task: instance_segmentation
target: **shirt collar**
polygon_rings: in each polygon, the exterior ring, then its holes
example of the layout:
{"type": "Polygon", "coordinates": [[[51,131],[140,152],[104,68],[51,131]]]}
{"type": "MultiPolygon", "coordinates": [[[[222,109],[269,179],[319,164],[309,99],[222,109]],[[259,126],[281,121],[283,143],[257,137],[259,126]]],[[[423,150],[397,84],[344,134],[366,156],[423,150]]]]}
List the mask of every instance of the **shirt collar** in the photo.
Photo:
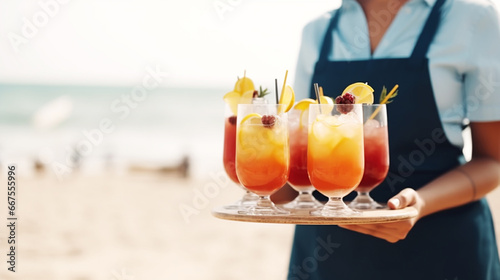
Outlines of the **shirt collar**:
{"type": "MultiPolygon", "coordinates": [[[[430,7],[432,7],[435,3],[438,0],[409,0],[409,2],[423,2],[429,6],[430,7]]],[[[342,0],[342,3],[343,5],[347,3],[358,2],[355,0],[342,0]]],[[[349,3],[348,5],[350,5],[349,3]]]]}

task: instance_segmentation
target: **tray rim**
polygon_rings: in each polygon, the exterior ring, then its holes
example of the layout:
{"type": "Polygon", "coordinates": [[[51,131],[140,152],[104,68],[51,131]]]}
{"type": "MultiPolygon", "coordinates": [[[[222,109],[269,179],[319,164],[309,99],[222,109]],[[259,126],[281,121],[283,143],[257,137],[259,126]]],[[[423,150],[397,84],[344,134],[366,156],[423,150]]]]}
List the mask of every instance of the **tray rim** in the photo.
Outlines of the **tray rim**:
{"type": "Polygon", "coordinates": [[[236,210],[229,210],[225,209],[222,207],[217,207],[212,210],[212,215],[217,218],[225,220],[244,222],[264,223],[285,224],[308,225],[334,225],[363,224],[387,223],[407,220],[416,217],[418,213],[417,209],[413,207],[408,207],[403,209],[393,210],[386,209],[361,211],[360,215],[344,217],[331,217],[313,216],[307,213],[309,211],[299,210],[292,210],[292,215],[254,215],[238,214],[236,210]]]}

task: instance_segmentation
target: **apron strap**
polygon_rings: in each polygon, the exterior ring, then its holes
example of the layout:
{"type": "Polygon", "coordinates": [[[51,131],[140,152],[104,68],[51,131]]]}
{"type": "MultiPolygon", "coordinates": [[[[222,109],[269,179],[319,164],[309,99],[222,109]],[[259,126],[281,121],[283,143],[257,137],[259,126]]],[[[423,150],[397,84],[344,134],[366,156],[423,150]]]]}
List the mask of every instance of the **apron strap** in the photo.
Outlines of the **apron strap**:
{"type": "Polygon", "coordinates": [[[418,39],[413,51],[411,55],[411,59],[413,63],[418,63],[421,59],[425,58],[430,45],[437,31],[440,22],[441,16],[441,9],[446,0],[437,0],[432,9],[422,31],[421,32],[418,39]]]}
{"type": "Polygon", "coordinates": [[[333,33],[332,35],[333,30],[335,30],[338,23],[338,19],[340,15],[341,11],[342,8],[338,8],[335,14],[331,20],[325,33],[320,53],[319,58],[317,63],[322,64],[328,61],[328,55],[332,49],[333,43],[333,33]]]}

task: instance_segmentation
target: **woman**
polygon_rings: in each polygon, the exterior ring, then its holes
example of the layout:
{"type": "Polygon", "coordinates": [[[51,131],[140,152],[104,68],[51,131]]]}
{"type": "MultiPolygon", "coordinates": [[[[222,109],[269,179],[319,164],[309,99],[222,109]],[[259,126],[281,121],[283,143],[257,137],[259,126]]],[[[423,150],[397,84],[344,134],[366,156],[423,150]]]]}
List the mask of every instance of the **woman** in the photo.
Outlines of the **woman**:
{"type": "Polygon", "coordinates": [[[335,226],[296,226],[288,279],[450,279],[500,279],[500,265],[492,220],[485,195],[497,187],[500,181],[500,53],[500,26],[497,8],[487,0],[344,0],[340,8],[309,23],[304,29],[297,70],[295,89],[296,93],[307,92],[313,97],[312,83],[317,83],[325,89],[325,93],[335,97],[349,84],[360,81],[369,83],[375,90],[375,101],[379,98],[381,88],[399,84],[399,94],[388,107],[391,165],[387,179],[371,193],[375,200],[386,201],[392,210],[413,206],[420,212],[416,218],[402,222],[379,224],[335,226]],[[473,145],[472,159],[466,163],[462,154],[463,141],[462,134],[463,125],[469,120],[473,145]]]}

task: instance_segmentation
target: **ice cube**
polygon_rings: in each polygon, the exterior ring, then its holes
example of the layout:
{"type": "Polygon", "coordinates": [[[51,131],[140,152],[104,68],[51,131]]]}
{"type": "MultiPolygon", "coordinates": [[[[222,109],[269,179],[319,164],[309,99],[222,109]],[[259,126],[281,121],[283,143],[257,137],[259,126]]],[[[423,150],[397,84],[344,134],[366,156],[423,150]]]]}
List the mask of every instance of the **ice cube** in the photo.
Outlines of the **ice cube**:
{"type": "Polygon", "coordinates": [[[340,119],[338,116],[329,116],[325,118],[324,117],[323,121],[326,125],[333,126],[337,126],[341,124],[340,119]]]}
{"type": "Polygon", "coordinates": [[[349,138],[353,138],[360,133],[361,127],[361,125],[359,124],[357,125],[353,123],[350,123],[346,124],[340,125],[337,131],[341,137],[349,138]]]}
{"type": "Polygon", "coordinates": [[[347,114],[342,114],[338,117],[338,121],[342,124],[359,124],[360,122],[359,118],[357,114],[353,112],[351,112],[347,114]]]}
{"type": "Polygon", "coordinates": [[[364,125],[366,127],[376,128],[380,127],[380,122],[378,120],[372,119],[367,121],[366,121],[364,125]]]}
{"type": "Polygon", "coordinates": [[[334,136],[331,129],[325,122],[321,121],[317,121],[313,123],[312,127],[312,131],[314,135],[317,139],[321,141],[325,141],[330,138],[334,136]]]}

